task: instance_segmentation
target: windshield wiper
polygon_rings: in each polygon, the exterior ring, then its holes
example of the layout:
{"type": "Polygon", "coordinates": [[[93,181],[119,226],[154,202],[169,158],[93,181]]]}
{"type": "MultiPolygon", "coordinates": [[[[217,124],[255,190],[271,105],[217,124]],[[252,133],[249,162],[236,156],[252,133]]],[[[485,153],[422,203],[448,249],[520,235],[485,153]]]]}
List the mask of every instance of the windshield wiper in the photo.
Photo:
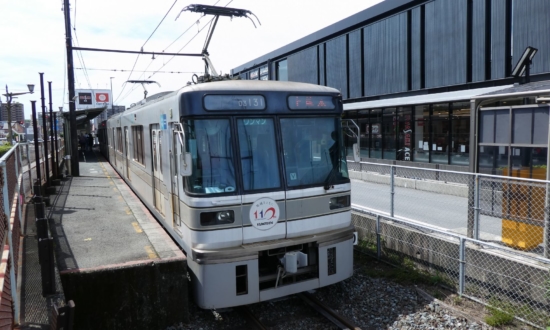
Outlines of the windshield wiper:
{"type": "Polygon", "coordinates": [[[331,170],[326,179],[325,178],[324,190],[328,191],[329,189],[333,187],[332,183],[333,183],[336,176],[337,171],[338,172],[335,168],[334,162],[333,162],[331,157],[327,150],[325,150],[325,152],[327,155],[327,159],[329,159],[332,165],[331,170]]]}

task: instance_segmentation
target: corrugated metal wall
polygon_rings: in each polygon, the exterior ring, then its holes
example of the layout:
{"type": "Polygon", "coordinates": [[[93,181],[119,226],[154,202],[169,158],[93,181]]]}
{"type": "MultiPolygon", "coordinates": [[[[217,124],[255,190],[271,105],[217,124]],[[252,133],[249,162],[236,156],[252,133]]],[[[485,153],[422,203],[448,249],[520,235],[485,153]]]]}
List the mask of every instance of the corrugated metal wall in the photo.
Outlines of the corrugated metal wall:
{"type": "Polygon", "coordinates": [[[364,28],[365,81],[365,96],[398,92],[407,91],[407,14],[404,13],[391,17],[368,26],[364,28]]]}
{"type": "Polygon", "coordinates": [[[421,24],[421,7],[417,7],[411,10],[411,71],[412,89],[417,90],[421,88],[421,31],[422,33],[421,24]]]}
{"type": "Polygon", "coordinates": [[[355,98],[363,96],[362,85],[362,77],[363,73],[361,47],[361,29],[353,32],[349,33],[349,59],[350,63],[349,68],[349,98],[355,98]]]}
{"type": "Polygon", "coordinates": [[[341,91],[343,98],[346,99],[348,94],[347,87],[347,76],[346,45],[346,36],[344,35],[337,38],[327,41],[325,46],[326,48],[326,76],[327,86],[333,87],[341,91]]]}
{"type": "Polygon", "coordinates": [[[485,19],[486,9],[485,0],[473,0],[472,35],[472,81],[477,82],[485,80],[485,41],[485,35],[486,31],[485,27],[486,17],[485,19]]]}
{"type": "Polygon", "coordinates": [[[505,48],[506,22],[506,0],[492,0],[491,31],[491,79],[505,78],[505,56],[506,52],[505,48]]]}
{"type": "Polygon", "coordinates": [[[395,15],[288,56],[288,80],[325,85],[337,88],[341,91],[344,99],[376,96],[426,88],[436,88],[468,83],[470,70],[467,66],[471,63],[471,82],[478,82],[505,78],[528,45],[539,49],[532,66],[532,74],[550,72],[550,18],[550,0],[432,0],[395,15]],[[509,58],[513,48],[513,56],[511,64],[509,58]],[[472,25],[468,27],[469,19],[472,25]]]}
{"type": "Polygon", "coordinates": [[[324,86],[326,85],[325,68],[325,44],[323,43],[318,46],[319,54],[319,84],[324,86]]]}
{"type": "Polygon", "coordinates": [[[467,0],[439,0],[425,4],[425,23],[426,43],[425,48],[426,88],[446,86],[458,84],[466,82],[467,18],[467,0]]]}
{"type": "Polygon", "coordinates": [[[550,38],[549,34],[550,30],[550,0],[519,0],[513,1],[513,53],[512,68],[516,65],[519,59],[528,45],[537,48],[538,52],[533,59],[531,69],[531,74],[541,73],[550,71],[550,62],[548,58],[550,54],[550,38]]]}
{"type": "Polygon", "coordinates": [[[302,82],[316,84],[318,83],[318,72],[317,49],[317,45],[304,50],[298,53],[288,56],[287,60],[288,70],[288,77],[289,81],[302,82]]]}

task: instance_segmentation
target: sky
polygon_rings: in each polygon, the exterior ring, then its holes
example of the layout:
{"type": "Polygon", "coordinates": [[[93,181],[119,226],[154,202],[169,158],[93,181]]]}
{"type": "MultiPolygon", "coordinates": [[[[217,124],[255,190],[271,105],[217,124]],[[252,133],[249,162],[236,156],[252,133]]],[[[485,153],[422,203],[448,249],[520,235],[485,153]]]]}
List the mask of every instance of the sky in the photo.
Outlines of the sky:
{"type": "MultiPolygon", "coordinates": [[[[215,70],[224,74],[241,65],[317,31],[378,3],[382,0],[254,0],[148,0],[70,0],[70,13],[74,47],[128,50],[176,53],[200,53],[205,41],[211,16],[181,10],[191,4],[215,5],[249,10],[258,17],[260,24],[252,15],[256,28],[248,18],[220,17],[208,49],[215,70]]],[[[0,29],[1,33],[0,56],[0,87],[3,95],[7,84],[10,93],[27,92],[27,84],[35,84],[35,93],[22,95],[11,101],[23,103],[25,110],[25,118],[31,118],[31,100],[37,100],[37,111],[41,111],[39,71],[44,73],[45,106],[49,106],[48,81],[52,81],[52,102],[54,112],[62,106],[68,111],[65,35],[65,26],[62,0],[0,0],[0,29]]],[[[142,55],[81,51],[73,51],[76,89],[112,89],[114,104],[127,106],[144,98],[141,84],[124,83],[128,80],[153,80],[159,83],[146,86],[149,94],[180,89],[190,80],[194,72],[199,74],[205,69],[200,57],[182,57],[142,55]]],[[[6,97],[2,96],[2,102],[6,102],[6,97]]]]}

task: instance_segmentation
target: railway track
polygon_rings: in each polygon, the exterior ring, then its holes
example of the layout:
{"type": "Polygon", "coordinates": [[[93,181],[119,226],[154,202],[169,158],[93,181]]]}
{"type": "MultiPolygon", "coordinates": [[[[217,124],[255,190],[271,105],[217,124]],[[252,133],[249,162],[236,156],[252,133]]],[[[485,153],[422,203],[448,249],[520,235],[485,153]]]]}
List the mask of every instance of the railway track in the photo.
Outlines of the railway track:
{"type": "MultiPolygon", "coordinates": [[[[308,305],[331,322],[340,329],[353,330],[361,330],[361,329],[345,318],[340,315],[331,308],[327,306],[317,299],[308,293],[301,293],[296,295],[308,305]]],[[[255,316],[248,306],[243,306],[239,308],[240,314],[247,319],[249,324],[253,325],[255,329],[262,330],[268,330],[269,328],[261,322],[259,318],[255,316]]]]}

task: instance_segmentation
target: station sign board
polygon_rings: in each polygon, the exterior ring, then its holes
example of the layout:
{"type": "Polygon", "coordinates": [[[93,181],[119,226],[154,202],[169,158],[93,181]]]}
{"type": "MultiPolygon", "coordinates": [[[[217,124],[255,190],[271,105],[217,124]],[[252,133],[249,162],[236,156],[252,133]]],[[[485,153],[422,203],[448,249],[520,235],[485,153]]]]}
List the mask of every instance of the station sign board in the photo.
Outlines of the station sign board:
{"type": "Polygon", "coordinates": [[[106,107],[110,107],[112,103],[112,97],[110,89],[78,89],[74,91],[76,96],[75,103],[77,111],[78,110],[96,108],[106,107]]]}

